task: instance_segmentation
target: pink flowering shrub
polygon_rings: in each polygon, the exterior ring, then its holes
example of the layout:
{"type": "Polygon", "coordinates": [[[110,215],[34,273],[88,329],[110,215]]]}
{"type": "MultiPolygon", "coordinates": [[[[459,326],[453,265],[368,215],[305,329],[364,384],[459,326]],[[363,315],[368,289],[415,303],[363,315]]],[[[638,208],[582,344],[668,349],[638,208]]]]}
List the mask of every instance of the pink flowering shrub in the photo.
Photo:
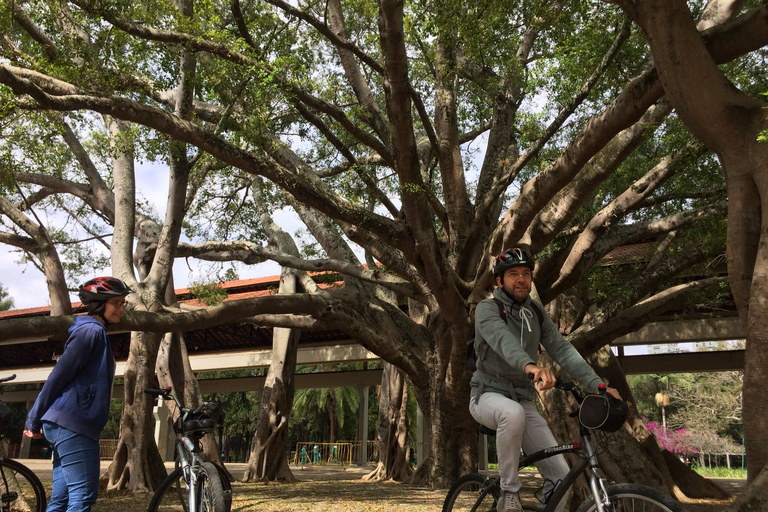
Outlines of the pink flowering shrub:
{"type": "Polygon", "coordinates": [[[690,435],[685,429],[673,430],[667,429],[665,433],[662,425],[656,422],[652,421],[645,424],[651,433],[654,434],[664,449],[676,454],[692,454],[697,453],[696,448],[692,446],[690,435]]]}

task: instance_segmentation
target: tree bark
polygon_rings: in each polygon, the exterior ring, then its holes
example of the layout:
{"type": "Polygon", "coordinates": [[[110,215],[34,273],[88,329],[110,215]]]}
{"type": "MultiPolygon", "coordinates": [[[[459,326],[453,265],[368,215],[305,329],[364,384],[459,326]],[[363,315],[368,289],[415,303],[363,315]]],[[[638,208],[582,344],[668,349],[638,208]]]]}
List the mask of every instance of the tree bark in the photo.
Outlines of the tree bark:
{"type": "MultiPolygon", "coordinates": [[[[703,478],[690,468],[683,464],[670,466],[668,453],[662,449],[655,437],[645,426],[638,412],[624,373],[610,348],[607,345],[587,359],[598,374],[613,387],[617,388],[630,405],[630,415],[626,427],[614,436],[606,435],[610,440],[610,448],[600,455],[601,464],[623,470],[627,457],[621,454],[622,447],[616,445],[625,442],[630,446],[639,444],[642,448],[647,467],[655,468],[662,480],[663,484],[677,497],[726,499],[727,495],[711,481],[703,478]],[[624,432],[630,433],[630,438],[626,439],[624,432]]],[[[637,466],[633,472],[616,475],[615,480],[633,482],[642,480],[649,471],[637,466]]]]}
{"type": "Polygon", "coordinates": [[[768,404],[763,398],[768,366],[768,336],[764,335],[768,327],[768,278],[765,271],[768,260],[768,239],[765,232],[765,213],[768,209],[768,145],[757,141],[758,133],[768,128],[765,112],[766,102],[746,95],[728,81],[707,51],[684,0],[648,0],[633,3],[620,2],[626,12],[635,18],[647,35],[664,90],[680,117],[689,129],[717,154],[724,169],[729,199],[727,248],[729,281],[746,334],[745,370],[743,392],[743,420],[748,478],[752,503],[768,509],[768,486],[754,489],[754,482],[768,464],[768,443],[763,442],[768,429],[768,404]]]}
{"type": "Polygon", "coordinates": [[[162,481],[167,474],[155,442],[153,432],[152,398],[142,391],[147,387],[156,387],[154,371],[160,335],[153,333],[135,332],[132,336],[130,351],[124,377],[124,406],[120,426],[120,437],[112,462],[100,480],[106,480],[106,490],[126,489],[136,492],[152,492],[162,481]]]}
{"type": "MultiPolygon", "coordinates": [[[[183,334],[179,333],[166,333],[160,345],[156,367],[156,374],[160,387],[172,387],[178,396],[182,397],[185,407],[196,408],[202,401],[202,395],[200,391],[198,382],[190,365],[183,334]]],[[[214,431],[205,435],[201,440],[201,444],[203,451],[202,456],[204,460],[212,462],[224,469],[228,476],[232,478],[231,474],[226,470],[221,457],[221,451],[216,441],[214,431]]],[[[179,412],[173,404],[165,403],[169,407],[170,419],[175,420],[179,412]]],[[[217,417],[217,423],[220,423],[221,419],[217,417]]]]}
{"type": "Polygon", "coordinates": [[[409,483],[427,483],[436,488],[447,488],[462,474],[476,469],[477,459],[477,445],[476,424],[469,413],[470,373],[466,366],[465,355],[465,340],[455,340],[446,323],[435,322],[429,329],[435,347],[439,347],[447,340],[454,340],[454,346],[461,344],[462,351],[454,350],[448,354],[442,354],[439,349],[427,354],[426,358],[432,365],[424,383],[410,381],[409,384],[413,390],[424,416],[425,424],[429,426],[429,435],[427,456],[410,479],[409,483]]]}
{"type": "Polygon", "coordinates": [[[413,472],[410,465],[409,456],[409,424],[407,414],[407,388],[404,374],[394,366],[388,363],[384,363],[382,378],[379,394],[379,406],[377,432],[377,438],[379,446],[379,462],[372,472],[363,477],[363,480],[384,480],[405,481],[413,472]]]}
{"type": "MultiPolygon", "coordinates": [[[[273,334],[272,361],[270,365],[262,393],[259,416],[247,468],[243,476],[243,481],[260,480],[266,481],[277,480],[293,483],[296,479],[288,465],[287,457],[289,437],[288,424],[294,398],[294,377],[296,366],[298,342],[300,337],[300,330],[285,328],[275,328],[273,334]]],[[[296,293],[296,277],[293,270],[283,269],[278,293],[296,293]]]]}
{"type": "Polygon", "coordinates": [[[727,499],[731,496],[717,485],[716,481],[703,477],[693,470],[672,453],[667,450],[661,450],[670,472],[671,477],[682,493],[689,498],[700,499],[708,499],[723,500],[727,499]]]}

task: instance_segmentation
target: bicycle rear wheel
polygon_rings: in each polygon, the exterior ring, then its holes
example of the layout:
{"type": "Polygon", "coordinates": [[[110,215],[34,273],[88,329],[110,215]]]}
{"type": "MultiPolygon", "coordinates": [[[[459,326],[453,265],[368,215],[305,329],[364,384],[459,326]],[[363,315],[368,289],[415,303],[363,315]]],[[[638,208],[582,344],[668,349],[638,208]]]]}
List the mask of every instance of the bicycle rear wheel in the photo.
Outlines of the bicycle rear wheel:
{"type": "Polygon", "coordinates": [[[486,512],[495,511],[499,493],[498,479],[490,479],[478,474],[468,474],[463,476],[452,485],[448,492],[443,504],[442,512],[486,512]]]}
{"type": "Polygon", "coordinates": [[[199,502],[201,505],[200,512],[229,512],[229,508],[230,500],[227,499],[221,479],[219,471],[214,463],[206,462],[202,464],[200,487],[198,488],[199,496],[199,502]]]}
{"type": "MultiPolygon", "coordinates": [[[[607,493],[614,510],[618,512],[640,510],[646,512],[687,512],[682,504],[652,488],[646,486],[634,484],[616,484],[607,487],[607,493]]],[[[578,507],[577,512],[592,512],[597,509],[593,496],[578,507]]]]}
{"type": "Polygon", "coordinates": [[[0,458],[0,505],[2,512],[44,512],[47,504],[47,499],[45,491],[38,477],[27,467],[13,460],[5,458],[0,458]]]}

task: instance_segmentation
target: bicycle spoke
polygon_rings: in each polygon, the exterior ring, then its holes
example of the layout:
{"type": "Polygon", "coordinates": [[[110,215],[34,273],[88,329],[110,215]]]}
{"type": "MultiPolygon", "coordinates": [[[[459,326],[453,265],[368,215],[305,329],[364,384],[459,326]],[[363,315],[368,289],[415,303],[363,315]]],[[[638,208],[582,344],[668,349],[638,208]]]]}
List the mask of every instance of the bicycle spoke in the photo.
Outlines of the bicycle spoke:
{"type": "Polygon", "coordinates": [[[443,512],[496,512],[496,496],[495,487],[493,490],[485,488],[485,479],[479,475],[468,475],[459,480],[451,489],[443,505],[443,512]]]}
{"type": "Polygon", "coordinates": [[[25,468],[23,469],[10,466],[11,462],[6,463],[4,462],[0,464],[0,506],[3,512],[41,512],[45,509],[46,501],[41,487],[39,483],[31,480],[35,478],[31,471],[25,468]]]}
{"type": "Polygon", "coordinates": [[[155,511],[160,512],[189,512],[189,506],[187,494],[187,489],[183,477],[179,476],[164,487],[158,490],[159,496],[156,496],[157,502],[155,511]]]}

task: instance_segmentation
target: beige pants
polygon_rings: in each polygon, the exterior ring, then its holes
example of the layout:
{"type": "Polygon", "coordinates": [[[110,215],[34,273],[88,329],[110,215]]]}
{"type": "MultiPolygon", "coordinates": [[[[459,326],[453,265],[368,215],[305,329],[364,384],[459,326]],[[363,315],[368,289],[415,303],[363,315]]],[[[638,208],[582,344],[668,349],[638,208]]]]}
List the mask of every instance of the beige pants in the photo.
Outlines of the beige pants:
{"type": "MultiPolygon", "coordinates": [[[[496,444],[502,490],[516,492],[522,487],[518,473],[521,449],[527,454],[558,445],[544,418],[539,414],[534,404],[527,400],[515,401],[495,392],[484,392],[479,398],[471,396],[469,408],[471,414],[477,422],[496,431],[496,444]]],[[[542,500],[549,496],[554,486],[564,478],[569,471],[569,467],[563,455],[557,455],[541,461],[535,465],[545,480],[545,486],[539,497],[542,500]]],[[[559,505],[557,510],[562,510],[567,502],[567,498],[559,505]]]]}

